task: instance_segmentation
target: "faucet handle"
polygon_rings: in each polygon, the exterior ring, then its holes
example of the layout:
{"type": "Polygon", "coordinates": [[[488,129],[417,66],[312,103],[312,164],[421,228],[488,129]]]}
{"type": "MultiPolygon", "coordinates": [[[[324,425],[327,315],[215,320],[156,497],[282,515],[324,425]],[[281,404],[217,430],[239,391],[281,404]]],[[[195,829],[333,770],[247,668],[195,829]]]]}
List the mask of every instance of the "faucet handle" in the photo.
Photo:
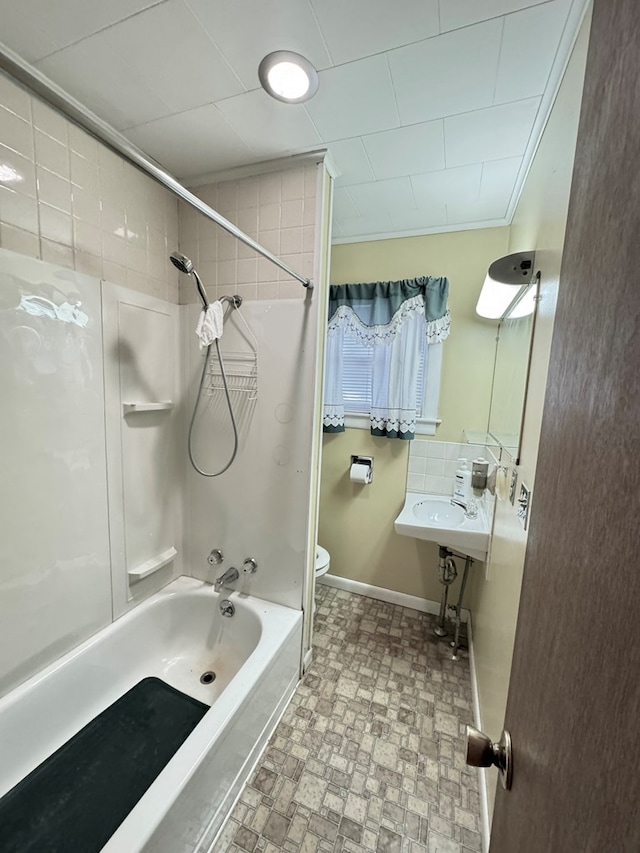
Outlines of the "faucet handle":
{"type": "Polygon", "coordinates": [[[210,553],[207,559],[210,565],[220,565],[224,560],[223,552],[219,549],[213,549],[210,553]]]}
{"type": "Polygon", "coordinates": [[[256,572],[258,567],[257,561],[253,558],[249,557],[244,560],[243,567],[243,573],[247,574],[251,574],[256,572]]]}

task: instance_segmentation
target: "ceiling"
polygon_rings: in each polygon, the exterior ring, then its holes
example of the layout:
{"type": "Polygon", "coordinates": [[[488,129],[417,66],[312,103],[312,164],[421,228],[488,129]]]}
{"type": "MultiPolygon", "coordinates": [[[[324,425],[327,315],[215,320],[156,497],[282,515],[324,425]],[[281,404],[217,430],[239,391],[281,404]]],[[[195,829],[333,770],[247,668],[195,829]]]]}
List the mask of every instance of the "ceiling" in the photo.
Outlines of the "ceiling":
{"type": "Polygon", "coordinates": [[[340,242],[508,224],[578,30],[586,0],[214,0],[55,0],[0,0],[3,41],[184,181],[262,160],[328,147],[338,173],[334,199],[334,241],[340,242]],[[264,55],[280,48],[304,54],[319,71],[319,93],[305,104],[284,104],[269,97],[259,86],[257,68],[264,55]]]}

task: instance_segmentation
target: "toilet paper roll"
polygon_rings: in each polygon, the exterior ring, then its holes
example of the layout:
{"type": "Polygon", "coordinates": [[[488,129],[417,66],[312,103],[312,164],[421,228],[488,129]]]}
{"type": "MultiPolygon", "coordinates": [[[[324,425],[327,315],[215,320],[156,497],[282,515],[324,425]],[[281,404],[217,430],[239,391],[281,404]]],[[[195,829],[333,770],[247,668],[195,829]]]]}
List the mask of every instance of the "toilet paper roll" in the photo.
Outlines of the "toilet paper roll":
{"type": "Polygon", "coordinates": [[[370,466],[365,464],[359,464],[355,463],[351,465],[350,472],[350,480],[355,483],[366,484],[370,484],[370,466]]]}

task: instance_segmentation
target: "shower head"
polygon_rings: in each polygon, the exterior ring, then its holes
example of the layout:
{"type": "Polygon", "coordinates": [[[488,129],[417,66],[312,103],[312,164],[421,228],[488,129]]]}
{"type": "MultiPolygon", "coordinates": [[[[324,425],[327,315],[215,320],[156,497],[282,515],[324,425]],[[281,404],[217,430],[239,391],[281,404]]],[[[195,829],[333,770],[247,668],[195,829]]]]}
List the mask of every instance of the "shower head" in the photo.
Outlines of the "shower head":
{"type": "Polygon", "coordinates": [[[193,262],[186,256],[176,251],[175,251],[170,254],[170,260],[178,270],[186,274],[191,274],[194,270],[193,262]]]}
{"type": "Polygon", "coordinates": [[[186,256],[177,251],[170,253],[170,259],[173,264],[179,271],[188,275],[193,275],[204,310],[208,309],[209,303],[205,291],[198,275],[191,260],[186,256]]]}

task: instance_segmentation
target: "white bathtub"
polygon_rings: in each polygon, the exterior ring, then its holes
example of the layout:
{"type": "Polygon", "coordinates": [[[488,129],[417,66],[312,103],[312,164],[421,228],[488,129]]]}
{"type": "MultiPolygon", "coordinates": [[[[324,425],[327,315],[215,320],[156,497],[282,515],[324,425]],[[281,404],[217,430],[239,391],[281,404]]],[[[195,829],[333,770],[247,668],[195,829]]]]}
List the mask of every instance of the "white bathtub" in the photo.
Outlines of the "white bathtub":
{"type": "Polygon", "coordinates": [[[86,724],[145,676],[154,676],[212,706],[103,849],[103,853],[191,853],[208,851],[229,809],[297,683],[300,664],[302,613],[234,592],[217,595],[209,584],[182,577],[0,700],[0,797],[86,724]],[[226,596],[237,607],[234,617],[224,619],[218,611],[218,603],[226,596]],[[200,684],[200,674],[213,669],[217,677],[211,685],[200,684]]]}

